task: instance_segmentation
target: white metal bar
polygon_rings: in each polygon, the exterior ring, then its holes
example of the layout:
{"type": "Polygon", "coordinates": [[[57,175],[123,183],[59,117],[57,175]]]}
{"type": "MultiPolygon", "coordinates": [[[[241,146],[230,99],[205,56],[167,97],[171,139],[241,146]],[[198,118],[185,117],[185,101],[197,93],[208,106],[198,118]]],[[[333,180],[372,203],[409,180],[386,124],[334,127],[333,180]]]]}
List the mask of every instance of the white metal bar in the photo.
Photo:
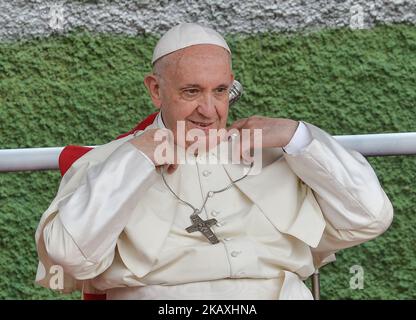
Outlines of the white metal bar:
{"type": "Polygon", "coordinates": [[[47,148],[32,148],[10,149],[4,149],[0,150],[0,172],[47,170],[55,170],[59,168],[58,163],[59,155],[63,148],[64,147],[49,147],[47,148]]]}
{"type": "Polygon", "coordinates": [[[406,133],[398,133],[376,134],[354,135],[335,136],[334,138],[341,143],[344,147],[355,150],[366,156],[382,156],[405,155],[416,155],[416,132],[410,132],[406,133]]]}
{"type": "MultiPolygon", "coordinates": [[[[381,156],[404,155],[416,155],[416,132],[409,132],[407,133],[368,134],[362,135],[352,135],[334,136],[334,138],[346,147],[357,151],[366,156],[381,156]]],[[[59,168],[58,163],[59,155],[64,147],[49,147],[47,148],[34,148],[6,149],[0,150],[0,172],[49,170],[55,170],[59,168]]]]}

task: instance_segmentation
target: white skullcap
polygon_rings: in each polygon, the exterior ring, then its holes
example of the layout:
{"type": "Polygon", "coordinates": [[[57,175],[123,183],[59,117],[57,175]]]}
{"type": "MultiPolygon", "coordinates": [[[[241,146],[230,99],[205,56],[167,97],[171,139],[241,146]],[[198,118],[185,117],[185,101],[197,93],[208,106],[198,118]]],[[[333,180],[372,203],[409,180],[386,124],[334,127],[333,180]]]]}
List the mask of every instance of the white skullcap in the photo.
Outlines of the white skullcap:
{"type": "Polygon", "coordinates": [[[167,31],[158,42],[153,53],[152,64],[157,60],[162,57],[175,51],[191,46],[201,44],[210,44],[219,46],[225,48],[231,55],[231,52],[224,38],[216,31],[210,28],[193,23],[181,23],[167,31]]]}

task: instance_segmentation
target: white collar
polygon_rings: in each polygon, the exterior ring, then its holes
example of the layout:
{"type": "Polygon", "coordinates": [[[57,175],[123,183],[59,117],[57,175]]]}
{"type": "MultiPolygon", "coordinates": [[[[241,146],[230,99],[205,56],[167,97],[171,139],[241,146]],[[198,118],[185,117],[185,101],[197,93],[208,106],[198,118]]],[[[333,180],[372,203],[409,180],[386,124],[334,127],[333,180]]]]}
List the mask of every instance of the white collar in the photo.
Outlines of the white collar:
{"type": "Polygon", "coordinates": [[[158,113],[154,122],[155,125],[159,128],[166,128],[165,124],[164,123],[162,118],[161,111],[158,112],[160,113],[158,113]]]}

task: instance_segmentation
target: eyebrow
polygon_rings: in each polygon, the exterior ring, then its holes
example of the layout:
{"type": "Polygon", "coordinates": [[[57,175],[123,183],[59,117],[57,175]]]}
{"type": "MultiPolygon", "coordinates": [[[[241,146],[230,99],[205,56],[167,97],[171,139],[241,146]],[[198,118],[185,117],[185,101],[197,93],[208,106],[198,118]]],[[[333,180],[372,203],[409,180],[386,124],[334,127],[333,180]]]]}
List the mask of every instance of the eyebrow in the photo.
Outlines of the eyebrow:
{"type": "MultiPolygon", "coordinates": [[[[182,85],[180,89],[183,90],[181,89],[192,88],[201,88],[201,86],[197,84],[187,84],[183,86],[182,85]]],[[[217,88],[224,87],[228,87],[228,85],[226,84],[221,84],[216,87],[217,88]]]]}
{"type": "Polygon", "coordinates": [[[195,84],[187,84],[183,86],[181,86],[181,90],[182,89],[193,87],[201,87],[199,85],[195,84]]]}

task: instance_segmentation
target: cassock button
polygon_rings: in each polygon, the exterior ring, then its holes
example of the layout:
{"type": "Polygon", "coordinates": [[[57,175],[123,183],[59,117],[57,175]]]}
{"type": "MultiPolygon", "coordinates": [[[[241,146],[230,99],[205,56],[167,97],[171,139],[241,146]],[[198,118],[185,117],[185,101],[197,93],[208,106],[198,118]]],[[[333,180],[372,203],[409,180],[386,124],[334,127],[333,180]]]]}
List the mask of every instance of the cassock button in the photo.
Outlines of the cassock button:
{"type": "Polygon", "coordinates": [[[214,210],[211,212],[211,215],[215,217],[216,216],[221,212],[214,210]]]}
{"type": "Polygon", "coordinates": [[[236,257],[242,252],[240,251],[232,251],[231,254],[232,257],[236,257]]]}
{"type": "Polygon", "coordinates": [[[211,173],[212,172],[208,170],[204,170],[202,174],[203,174],[204,177],[208,177],[211,173]]]}

